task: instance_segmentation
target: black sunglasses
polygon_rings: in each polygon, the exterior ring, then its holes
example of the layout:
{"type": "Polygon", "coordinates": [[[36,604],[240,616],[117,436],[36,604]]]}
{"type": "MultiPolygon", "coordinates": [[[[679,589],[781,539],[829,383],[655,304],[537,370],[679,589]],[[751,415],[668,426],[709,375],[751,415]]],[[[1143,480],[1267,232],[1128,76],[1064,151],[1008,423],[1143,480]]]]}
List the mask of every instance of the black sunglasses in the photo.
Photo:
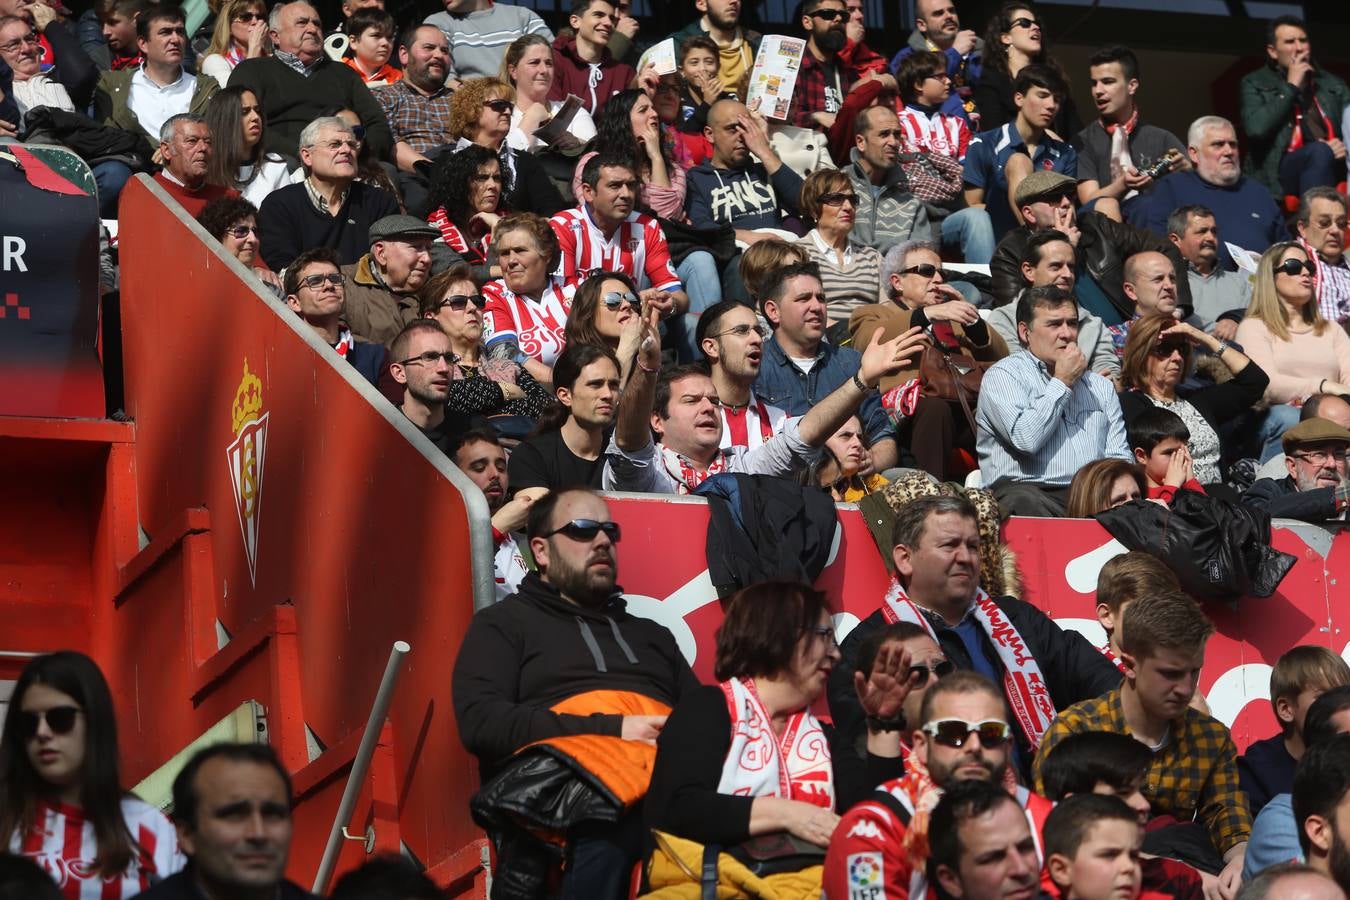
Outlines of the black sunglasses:
{"type": "Polygon", "coordinates": [[[813,17],[832,22],[840,18],[846,18],[850,13],[846,10],[823,9],[814,11],[809,14],[813,17]]]}
{"type": "Polygon", "coordinates": [[[920,664],[912,665],[908,671],[908,679],[914,682],[916,686],[921,686],[934,679],[941,678],[954,671],[955,665],[949,660],[943,660],[930,665],[920,664]]]}
{"type": "Polygon", "coordinates": [[[957,718],[950,718],[927,723],[921,729],[931,736],[935,743],[952,748],[961,748],[972,734],[978,734],[982,747],[993,748],[1000,746],[1008,741],[1011,735],[1010,726],[1006,722],[996,719],[988,719],[977,722],[970,722],[957,718]]]}
{"type": "Polygon", "coordinates": [[[634,311],[640,311],[640,300],[636,295],[630,292],[608,292],[603,295],[601,299],[603,304],[608,310],[613,311],[618,310],[622,305],[626,304],[634,311]]]}
{"type": "Polygon", "coordinates": [[[1168,341],[1156,344],[1151,350],[1152,355],[1161,359],[1165,359],[1171,356],[1173,352],[1178,352],[1184,357],[1189,356],[1190,350],[1189,344],[1184,342],[1168,341]]]}
{"type": "Polygon", "coordinates": [[[1039,24],[1037,20],[1025,17],[1019,17],[1012,20],[1010,24],[1011,28],[1024,28],[1029,29],[1033,27],[1037,27],[1039,24]]]}
{"type": "Polygon", "coordinates": [[[1296,276],[1304,271],[1311,275],[1315,274],[1315,265],[1310,261],[1301,260],[1296,258],[1288,258],[1275,267],[1275,272],[1285,274],[1291,276],[1296,276]]]}
{"type": "Polygon", "coordinates": [[[916,274],[924,278],[932,278],[938,273],[939,267],[932,264],[921,264],[909,267],[901,270],[901,274],[916,274]]]}
{"type": "Polygon", "coordinates": [[[265,19],[264,15],[250,11],[237,14],[234,20],[246,23],[252,23],[252,22],[265,19]]]}
{"type": "Polygon", "coordinates": [[[509,113],[513,111],[514,105],[511,100],[501,99],[492,99],[484,102],[484,106],[498,113],[509,113]]]}
{"type": "Polygon", "coordinates": [[[20,737],[26,740],[36,736],[41,721],[45,720],[49,729],[53,734],[60,735],[68,734],[73,728],[77,718],[83,711],[75,706],[56,706],[43,711],[32,712],[18,711],[18,729],[20,737]]]}
{"type": "Polygon", "coordinates": [[[856,208],[858,204],[858,198],[856,194],[849,192],[832,192],[821,195],[820,200],[822,205],[834,207],[841,206],[846,202],[856,208]]]}
{"type": "Polygon", "coordinates": [[[545,538],[560,534],[577,541],[588,542],[593,540],[602,531],[613,544],[620,541],[621,532],[619,524],[612,521],[603,522],[591,519],[573,519],[554,530],[544,535],[545,538]]]}
{"type": "Polygon", "coordinates": [[[441,308],[448,307],[456,311],[465,309],[470,302],[480,310],[485,308],[487,300],[482,294],[467,295],[457,294],[445,297],[439,305],[441,308]]]}

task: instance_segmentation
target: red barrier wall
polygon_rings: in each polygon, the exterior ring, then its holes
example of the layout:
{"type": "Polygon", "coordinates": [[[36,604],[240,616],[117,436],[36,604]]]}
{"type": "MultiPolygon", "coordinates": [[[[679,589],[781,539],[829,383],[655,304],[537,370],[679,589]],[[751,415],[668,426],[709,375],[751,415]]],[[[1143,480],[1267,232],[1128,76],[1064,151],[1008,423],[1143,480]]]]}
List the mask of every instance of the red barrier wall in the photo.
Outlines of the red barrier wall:
{"type": "MultiPolygon", "coordinates": [[[[137,516],[151,543],[121,574],[114,605],[95,618],[92,648],[115,686],[127,776],[137,779],[246,699],[266,705],[270,740],[295,774],[300,799],[290,875],[308,886],[393,640],[406,639],[412,646],[392,707],[388,737],[397,778],[371,776],[351,831],[375,821],[379,843],[395,850],[403,840],[416,857],[433,868],[478,838],[466,811],[477,773],[456,735],[450,700],[450,665],[475,604],[469,515],[487,519],[482,496],[444,457],[289,310],[242,281],[242,271],[147,178],[129,184],[121,200],[121,256],[127,411],[136,423],[137,516]]],[[[340,868],[363,858],[358,844],[348,844],[340,868]]],[[[490,561],[477,586],[491,591],[490,561]]],[[[491,537],[479,528],[480,553],[491,537]]]]}

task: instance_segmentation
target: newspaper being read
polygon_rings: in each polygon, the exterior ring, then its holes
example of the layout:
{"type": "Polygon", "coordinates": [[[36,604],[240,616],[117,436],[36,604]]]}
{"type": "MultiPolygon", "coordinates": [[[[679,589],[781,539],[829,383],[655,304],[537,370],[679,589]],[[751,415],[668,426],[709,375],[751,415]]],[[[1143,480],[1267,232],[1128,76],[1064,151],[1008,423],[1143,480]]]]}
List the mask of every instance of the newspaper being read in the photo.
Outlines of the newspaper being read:
{"type": "Polygon", "coordinates": [[[575,95],[569,94],[555,114],[534,132],[534,137],[551,148],[562,152],[575,151],[581,147],[581,143],[569,130],[572,120],[583,105],[583,101],[575,95]]]}
{"type": "Polygon", "coordinates": [[[801,39],[778,35],[765,35],[762,40],[752,68],[746,101],[749,110],[759,112],[767,118],[786,120],[806,43],[801,39]]]}

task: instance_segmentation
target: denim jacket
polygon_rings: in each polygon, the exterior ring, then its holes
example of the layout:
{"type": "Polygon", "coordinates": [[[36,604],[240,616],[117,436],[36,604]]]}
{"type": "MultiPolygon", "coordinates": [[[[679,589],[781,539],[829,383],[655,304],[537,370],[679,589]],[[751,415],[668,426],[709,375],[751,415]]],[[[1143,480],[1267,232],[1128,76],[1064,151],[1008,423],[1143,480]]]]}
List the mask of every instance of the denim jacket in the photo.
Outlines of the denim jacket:
{"type": "MultiPolygon", "coordinates": [[[[820,343],[816,363],[806,375],[788,358],[775,337],[767,341],[759,374],[753,388],[756,395],[768,404],[782,408],[791,416],[803,416],[818,402],[848,381],[860,368],[861,354],[852,348],[840,347],[824,342],[820,343]]],[[[894,426],[882,407],[877,392],[871,392],[863,401],[858,413],[872,444],[884,439],[895,439],[894,426]]]]}

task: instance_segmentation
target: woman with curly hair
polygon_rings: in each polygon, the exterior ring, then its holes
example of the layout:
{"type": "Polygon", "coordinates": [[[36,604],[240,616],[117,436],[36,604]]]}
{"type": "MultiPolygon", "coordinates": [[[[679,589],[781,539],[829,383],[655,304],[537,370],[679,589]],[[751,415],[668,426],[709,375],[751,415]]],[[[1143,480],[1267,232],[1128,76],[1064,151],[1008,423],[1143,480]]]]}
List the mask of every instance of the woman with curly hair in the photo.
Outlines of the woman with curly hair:
{"type": "Polygon", "coordinates": [[[489,264],[492,231],[503,216],[509,214],[502,200],[511,190],[510,172],[503,168],[500,156],[492,150],[472,144],[448,156],[444,165],[438,165],[433,171],[430,194],[433,211],[427,221],[439,229],[445,243],[474,268],[481,280],[501,275],[499,267],[489,264]]]}
{"type": "MultiPolygon", "coordinates": [[[[506,206],[513,210],[526,211],[547,217],[565,208],[567,204],[555,188],[542,167],[530,154],[514,150],[506,140],[510,130],[514,105],[511,86],[499,78],[470,78],[453,94],[447,131],[450,136],[457,139],[456,152],[474,144],[490,150],[500,157],[505,176],[509,178],[512,188],[506,195],[506,206]]],[[[432,180],[436,182],[440,168],[449,165],[452,153],[441,153],[433,169],[432,180]]]]}
{"type": "MultiPolygon", "coordinates": [[[[1021,69],[1030,64],[1046,65],[1068,83],[1061,66],[1047,53],[1044,29],[1035,10],[1027,2],[1012,2],[1004,4],[991,20],[986,32],[981,76],[971,92],[979,117],[979,131],[989,131],[1016,120],[1018,109],[1014,101],[1013,83],[1021,69]]],[[[1071,96],[1067,92],[1049,129],[1062,140],[1069,141],[1076,137],[1082,126],[1071,96]]]]}
{"type": "Polygon", "coordinates": [[[198,223],[216,240],[220,242],[225,251],[236,258],[269,287],[278,300],[284,298],[282,283],[276,274],[268,268],[259,253],[260,238],[257,226],[257,209],[253,204],[243,198],[221,197],[208,203],[197,216],[198,223]]]}
{"type": "Polygon", "coordinates": [[[213,139],[213,147],[208,170],[207,182],[239,191],[242,197],[256,206],[272,191],[292,182],[287,163],[278,155],[264,151],[265,122],[257,96],[247,87],[235,86],[223,89],[212,97],[207,107],[206,117],[213,139]]]}
{"type": "Polygon", "coordinates": [[[226,88],[233,69],[243,60],[270,55],[272,50],[267,21],[266,5],[260,0],[229,0],[221,8],[217,16],[209,46],[199,62],[199,73],[214,77],[222,89],[226,88]]]}
{"type": "Polygon", "coordinates": [[[1120,459],[1110,458],[1091,462],[1078,471],[1071,483],[1066,502],[1066,516],[1070,518],[1090,518],[1101,512],[1147,497],[1146,485],[1139,465],[1120,459]]]}

